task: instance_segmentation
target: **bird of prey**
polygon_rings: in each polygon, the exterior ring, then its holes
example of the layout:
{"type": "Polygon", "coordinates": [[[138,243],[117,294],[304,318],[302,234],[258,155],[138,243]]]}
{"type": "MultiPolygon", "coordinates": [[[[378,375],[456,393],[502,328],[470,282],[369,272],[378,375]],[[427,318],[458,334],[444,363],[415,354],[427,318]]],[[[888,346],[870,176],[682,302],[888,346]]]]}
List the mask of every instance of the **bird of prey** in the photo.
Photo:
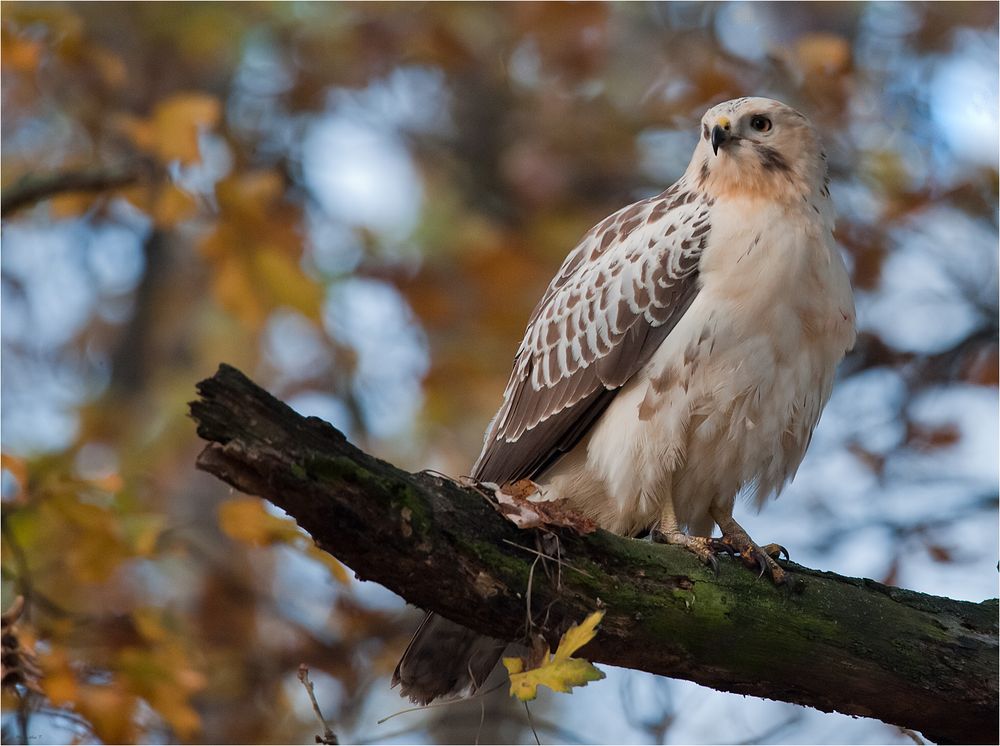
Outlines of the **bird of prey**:
{"type": "MultiPolygon", "coordinates": [[[[732,516],[736,494],[746,491],[760,503],[779,492],[797,470],[832,387],[836,366],[855,341],[855,310],[848,275],[832,235],[834,217],[828,187],[826,158],[814,127],[803,114],[773,99],[741,98],[713,106],[701,120],[698,143],[685,174],[665,192],[623,208],[593,227],[567,257],[532,313],[499,410],[489,426],[472,477],[483,482],[535,481],[545,499],[561,499],[603,528],[629,537],[649,532],[655,541],[684,546],[710,564],[716,551],[727,549],[781,583],[785,573],[771,555],[779,546],[758,547],[732,516]],[[716,524],[723,538],[709,538],[716,524]]],[[[505,645],[432,614],[423,621],[395,671],[394,682],[417,703],[474,692],[495,665],[505,645]]]]}

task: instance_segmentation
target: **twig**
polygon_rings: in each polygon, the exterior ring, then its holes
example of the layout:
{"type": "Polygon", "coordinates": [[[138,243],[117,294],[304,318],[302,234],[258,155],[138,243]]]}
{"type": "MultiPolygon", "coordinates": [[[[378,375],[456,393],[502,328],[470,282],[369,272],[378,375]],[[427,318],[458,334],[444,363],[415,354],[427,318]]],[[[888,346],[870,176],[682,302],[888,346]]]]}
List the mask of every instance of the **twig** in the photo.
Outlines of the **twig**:
{"type": "Polygon", "coordinates": [[[299,665],[298,674],[298,678],[305,688],[310,699],[314,713],[321,724],[323,729],[323,735],[314,737],[317,744],[335,745],[339,744],[339,740],[334,732],[329,726],[321,711],[315,696],[313,684],[309,679],[309,669],[304,663],[299,665]]]}
{"type": "Polygon", "coordinates": [[[536,555],[542,558],[552,560],[561,566],[565,565],[565,566],[586,577],[591,578],[593,577],[586,572],[575,567],[557,558],[535,549],[530,548],[504,538],[502,541],[505,543],[536,555]]]}
{"type": "Polygon", "coordinates": [[[430,704],[407,708],[391,714],[377,721],[376,725],[380,725],[389,720],[403,714],[442,707],[448,707],[476,700],[491,694],[506,685],[506,681],[502,681],[488,690],[479,691],[475,694],[468,697],[434,702],[430,704]]]}
{"type": "MultiPolygon", "coordinates": [[[[532,714],[531,721],[535,728],[542,732],[547,732],[558,737],[561,741],[581,746],[594,742],[556,723],[554,723],[544,718],[538,718],[532,714]]],[[[662,741],[654,741],[654,743],[662,743],[662,741]]]]}
{"type": "Polygon", "coordinates": [[[529,572],[526,593],[526,609],[525,632],[525,638],[529,637],[533,626],[534,626],[531,609],[531,599],[533,579],[535,568],[541,557],[539,554],[532,563],[529,572]]]}
{"type": "Polygon", "coordinates": [[[0,214],[4,217],[20,209],[59,194],[73,192],[90,192],[110,190],[129,185],[137,181],[139,177],[139,169],[134,165],[85,169],[41,175],[27,175],[5,189],[0,197],[0,214]]]}
{"type": "Polygon", "coordinates": [[[537,732],[533,723],[532,718],[529,707],[527,701],[523,701],[523,703],[527,718],[529,726],[534,737],[537,746],[542,746],[537,732]]]}
{"type": "Polygon", "coordinates": [[[475,746],[479,746],[481,736],[485,721],[485,701],[481,699],[479,703],[480,707],[480,719],[479,724],[477,730],[475,742],[475,746]]]}

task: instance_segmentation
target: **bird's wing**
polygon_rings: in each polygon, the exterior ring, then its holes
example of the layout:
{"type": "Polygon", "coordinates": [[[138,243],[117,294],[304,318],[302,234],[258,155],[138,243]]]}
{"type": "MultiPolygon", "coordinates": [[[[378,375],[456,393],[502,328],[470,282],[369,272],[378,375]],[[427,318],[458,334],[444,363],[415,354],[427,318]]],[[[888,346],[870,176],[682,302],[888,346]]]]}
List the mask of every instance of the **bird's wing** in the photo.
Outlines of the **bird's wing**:
{"type": "Polygon", "coordinates": [[[517,353],[501,407],[488,429],[482,451],[471,475],[479,480],[501,483],[536,477],[584,436],[621,387],[646,363],[690,305],[697,292],[698,261],[708,239],[711,200],[685,188],[683,180],[662,195],[623,208],[592,229],[566,259],[533,312],[517,353]]]}

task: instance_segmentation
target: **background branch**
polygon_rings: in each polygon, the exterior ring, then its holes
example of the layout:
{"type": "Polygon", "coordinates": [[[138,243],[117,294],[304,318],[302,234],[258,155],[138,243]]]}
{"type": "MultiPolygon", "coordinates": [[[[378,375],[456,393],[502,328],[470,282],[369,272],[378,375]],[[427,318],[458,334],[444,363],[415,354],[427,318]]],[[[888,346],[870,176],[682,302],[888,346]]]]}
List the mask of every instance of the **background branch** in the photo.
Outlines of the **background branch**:
{"type": "Polygon", "coordinates": [[[0,196],[0,216],[7,217],[14,212],[48,198],[61,194],[75,192],[91,192],[115,189],[135,183],[139,179],[140,171],[134,164],[111,167],[94,167],[41,175],[29,174],[3,190],[0,196]]]}
{"type": "MultiPolygon", "coordinates": [[[[931,596],[787,564],[793,582],[776,588],[727,560],[716,577],[682,549],[623,538],[601,531],[584,536],[558,529],[563,572],[534,572],[531,603],[539,630],[553,642],[564,629],[601,605],[608,611],[596,639],[580,653],[590,660],[686,679],[717,689],[807,705],[826,711],[873,717],[921,732],[937,742],[995,743],[997,739],[997,601],[973,603],[931,596]]],[[[190,405],[200,436],[209,443],[198,458],[198,466],[243,491],[264,497],[289,512],[323,549],[350,565],[360,577],[377,581],[410,601],[484,633],[512,640],[523,636],[529,573],[535,556],[518,547],[536,548],[539,532],[521,531],[499,515],[481,494],[432,475],[407,473],[358,450],[327,422],[299,415],[225,364],[197,387],[201,398],[190,405]]]]}

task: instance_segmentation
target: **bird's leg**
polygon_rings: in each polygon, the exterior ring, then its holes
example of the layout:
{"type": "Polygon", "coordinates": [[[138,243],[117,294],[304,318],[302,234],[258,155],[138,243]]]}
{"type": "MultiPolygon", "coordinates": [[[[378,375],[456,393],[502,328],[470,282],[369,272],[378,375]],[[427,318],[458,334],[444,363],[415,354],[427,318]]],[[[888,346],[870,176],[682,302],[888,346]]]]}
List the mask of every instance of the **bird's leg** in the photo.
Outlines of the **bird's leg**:
{"type": "Polygon", "coordinates": [[[747,567],[760,569],[761,574],[768,573],[776,585],[784,584],[786,577],[785,571],[774,560],[782,555],[787,559],[789,554],[783,546],[772,544],[761,547],[754,543],[747,533],[733,518],[730,511],[714,506],[711,511],[711,515],[722,531],[723,537],[716,542],[719,548],[739,557],[747,567]]]}
{"type": "Polygon", "coordinates": [[[716,555],[718,551],[717,540],[707,537],[689,535],[679,530],[678,523],[672,511],[672,509],[664,512],[658,525],[651,531],[651,537],[654,542],[682,546],[695,555],[718,573],[718,562],[716,555]]]}

